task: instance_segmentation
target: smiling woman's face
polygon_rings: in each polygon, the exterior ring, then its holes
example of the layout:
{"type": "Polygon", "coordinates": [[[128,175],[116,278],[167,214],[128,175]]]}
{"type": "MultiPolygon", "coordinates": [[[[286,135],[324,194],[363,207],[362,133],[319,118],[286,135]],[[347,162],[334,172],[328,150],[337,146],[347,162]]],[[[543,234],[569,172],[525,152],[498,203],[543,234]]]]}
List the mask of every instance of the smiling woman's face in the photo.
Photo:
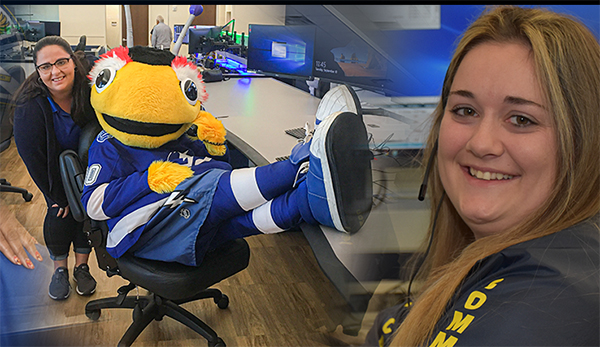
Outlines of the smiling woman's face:
{"type": "Polygon", "coordinates": [[[447,195],[462,218],[473,232],[476,238],[504,232],[515,226],[540,207],[550,195],[557,174],[557,154],[556,131],[553,120],[537,81],[530,49],[525,45],[513,43],[485,43],[477,46],[467,53],[457,70],[440,127],[438,158],[440,177],[447,195]]]}
{"type": "MultiPolygon", "coordinates": [[[[71,59],[62,67],[52,66],[51,69],[45,72],[38,71],[41,79],[53,96],[62,93],[71,93],[74,84],[75,70],[75,65],[72,59],[71,59]]],[[[37,52],[37,64],[38,66],[45,63],[55,63],[58,59],[65,58],[70,58],[70,55],[61,47],[57,45],[49,45],[44,47],[37,52]]]]}

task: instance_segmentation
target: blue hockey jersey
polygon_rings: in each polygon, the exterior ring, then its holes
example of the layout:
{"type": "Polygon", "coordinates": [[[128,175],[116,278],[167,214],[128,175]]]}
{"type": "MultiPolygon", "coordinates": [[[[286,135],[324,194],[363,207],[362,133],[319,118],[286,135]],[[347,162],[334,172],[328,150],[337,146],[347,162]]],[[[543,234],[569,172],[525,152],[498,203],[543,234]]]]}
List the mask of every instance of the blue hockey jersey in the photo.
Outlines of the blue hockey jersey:
{"type": "MultiPolygon", "coordinates": [[[[212,170],[231,170],[228,151],[224,156],[211,156],[201,141],[194,141],[185,135],[156,149],[148,149],[128,147],[106,132],[101,131],[89,149],[88,164],[82,197],[82,201],[90,218],[107,222],[109,229],[107,244],[107,250],[111,256],[118,258],[136,243],[144,231],[147,224],[168,199],[170,194],[161,194],[151,191],[148,182],[148,168],[152,162],[158,160],[175,162],[189,167],[194,171],[194,175],[203,175],[212,170]]],[[[205,184],[217,186],[215,181],[220,175],[207,175],[214,180],[205,184]]],[[[210,204],[204,207],[210,209],[210,204]]]]}

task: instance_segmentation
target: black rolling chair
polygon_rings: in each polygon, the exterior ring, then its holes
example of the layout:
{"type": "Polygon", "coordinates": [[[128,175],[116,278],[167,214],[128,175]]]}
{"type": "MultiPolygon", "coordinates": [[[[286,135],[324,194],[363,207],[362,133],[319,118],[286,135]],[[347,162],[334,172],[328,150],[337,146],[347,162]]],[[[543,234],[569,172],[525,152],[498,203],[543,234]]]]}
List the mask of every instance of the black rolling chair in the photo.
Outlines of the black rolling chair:
{"type": "MultiPolygon", "coordinates": [[[[119,342],[118,346],[129,346],[152,320],[162,320],[163,316],[168,316],[184,324],[208,340],[208,346],[225,346],[224,342],[213,329],[191,313],[180,306],[184,303],[206,298],[212,298],[219,308],[224,309],[229,305],[229,298],[218,290],[209,287],[248,267],[250,252],[247,242],[243,239],[234,240],[207,254],[202,264],[196,267],[187,266],[177,263],[170,263],[137,258],[128,253],[117,259],[112,258],[105,250],[107,232],[106,224],[91,220],[88,235],[90,243],[95,249],[100,268],[106,271],[108,276],[119,275],[131,283],[118,289],[116,297],[94,300],[87,303],[85,313],[88,318],[96,320],[100,317],[101,310],[107,308],[125,308],[133,310],[133,321],[119,342]],[[136,285],[146,289],[152,294],[145,296],[126,296],[136,285]]],[[[85,173],[85,166],[81,163],[87,163],[87,150],[80,150],[80,155],[69,149],[60,155],[60,169],[73,216],[78,220],[88,220],[80,200],[85,173]]],[[[98,130],[85,128],[82,135],[82,148],[88,148],[98,130]]]]}
{"type": "MultiPolygon", "coordinates": [[[[20,66],[16,65],[6,69],[0,66],[0,74],[3,78],[0,78],[0,146],[0,152],[6,150],[10,145],[13,132],[13,126],[11,117],[7,112],[7,108],[14,94],[25,79],[25,70],[20,66]]],[[[22,194],[24,200],[28,202],[32,200],[33,195],[25,189],[13,186],[4,178],[0,178],[0,192],[13,192],[22,194]]]]}

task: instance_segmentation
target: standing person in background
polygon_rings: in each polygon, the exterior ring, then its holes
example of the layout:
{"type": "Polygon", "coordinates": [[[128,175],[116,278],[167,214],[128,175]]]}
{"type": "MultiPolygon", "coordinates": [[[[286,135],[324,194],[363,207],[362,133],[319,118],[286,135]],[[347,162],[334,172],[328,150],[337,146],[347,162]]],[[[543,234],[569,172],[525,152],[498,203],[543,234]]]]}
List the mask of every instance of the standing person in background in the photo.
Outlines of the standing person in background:
{"type": "Polygon", "coordinates": [[[599,346],[599,283],[600,145],[600,46],[596,37],[583,25],[569,17],[545,10],[514,7],[497,7],[483,14],[466,31],[458,45],[445,77],[440,103],[433,115],[432,127],[427,143],[426,160],[431,161],[429,183],[432,206],[430,227],[431,247],[419,272],[422,285],[415,299],[409,296],[405,302],[380,312],[364,344],[371,346],[599,346]]]}
{"type": "Polygon", "coordinates": [[[151,46],[158,49],[162,49],[169,50],[171,42],[173,39],[172,32],[168,25],[164,23],[164,18],[159,14],[156,19],[156,23],[157,23],[154,27],[151,32],[151,46]]]}
{"type": "Polygon", "coordinates": [[[91,276],[87,263],[91,250],[83,230],[83,224],[74,220],[70,211],[61,178],[58,159],[61,152],[66,149],[78,150],[80,130],[89,122],[97,122],[90,104],[90,88],[87,76],[89,65],[79,52],[73,53],[70,44],[59,36],[48,36],[36,43],[33,54],[33,59],[36,69],[24,82],[15,95],[14,126],[14,136],[18,151],[31,177],[43,194],[47,204],[47,210],[44,222],[44,239],[54,265],[55,271],[49,287],[49,294],[52,299],[58,300],[67,299],[71,290],[68,274],[68,254],[72,243],[75,254],[75,266],[73,276],[77,284],[76,291],[81,295],[90,295],[96,290],[96,280],[91,276]]]}

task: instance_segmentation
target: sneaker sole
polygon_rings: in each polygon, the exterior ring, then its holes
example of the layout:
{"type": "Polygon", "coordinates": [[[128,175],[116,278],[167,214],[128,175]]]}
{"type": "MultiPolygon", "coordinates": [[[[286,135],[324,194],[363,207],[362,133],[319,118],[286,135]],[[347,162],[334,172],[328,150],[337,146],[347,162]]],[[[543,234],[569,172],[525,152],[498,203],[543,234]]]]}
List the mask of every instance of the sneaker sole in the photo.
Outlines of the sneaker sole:
{"type": "Polygon", "coordinates": [[[322,122],[317,131],[322,133],[315,137],[324,138],[324,141],[317,141],[313,138],[311,150],[321,161],[323,181],[327,198],[327,202],[335,228],[348,233],[356,233],[365,222],[370,212],[372,204],[372,180],[371,163],[372,155],[368,148],[368,139],[365,126],[361,118],[350,112],[340,112],[328,117],[322,122]]]}
{"type": "MultiPolygon", "coordinates": [[[[89,293],[87,293],[81,292],[78,286],[76,286],[76,291],[79,295],[83,296],[87,296],[91,295],[95,292],[96,288],[96,287],[89,293]]],[[[76,283],[78,282],[76,278],[73,275],[73,279],[76,283]]]]}
{"type": "Polygon", "coordinates": [[[337,107],[331,110],[332,106],[337,104],[337,102],[340,98],[347,102],[348,98],[353,100],[352,105],[345,101],[343,104],[347,105],[349,109],[345,111],[354,113],[362,119],[362,109],[360,106],[360,101],[355,91],[351,87],[347,85],[342,86],[334,92],[338,95],[331,95],[327,96],[328,98],[322,106],[324,108],[318,107],[317,112],[317,119],[322,122],[328,116],[333,113],[338,112],[344,112],[337,107]],[[352,110],[350,106],[354,106],[352,110]],[[318,118],[322,116],[322,119],[318,118]],[[323,111],[326,109],[327,111],[323,111]]]}
{"type": "Polygon", "coordinates": [[[70,295],[71,291],[71,288],[69,288],[69,291],[66,296],[62,298],[56,297],[51,294],[50,293],[49,291],[48,294],[53,300],[63,300],[67,299],[70,295]]]}

